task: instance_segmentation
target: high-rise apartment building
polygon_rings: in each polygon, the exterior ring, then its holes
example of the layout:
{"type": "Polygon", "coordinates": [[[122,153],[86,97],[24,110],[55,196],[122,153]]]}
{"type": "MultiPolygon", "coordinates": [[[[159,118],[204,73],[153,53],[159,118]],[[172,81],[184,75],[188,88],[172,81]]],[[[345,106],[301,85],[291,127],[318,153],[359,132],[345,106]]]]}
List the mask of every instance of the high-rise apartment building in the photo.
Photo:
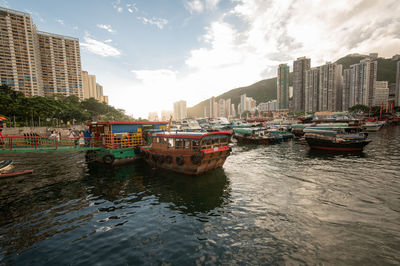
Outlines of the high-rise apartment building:
{"type": "Polygon", "coordinates": [[[320,111],[341,111],[342,107],[342,84],[343,80],[342,75],[342,65],[328,62],[324,65],[319,67],[319,103],[320,111]]]}
{"type": "Polygon", "coordinates": [[[27,96],[42,96],[43,94],[41,79],[40,55],[36,28],[29,14],[0,7],[0,79],[2,85],[8,85],[15,90],[22,92],[27,96]]]}
{"type": "Polygon", "coordinates": [[[373,105],[374,92],[377,74],[377,61],[371,61],[370,57],[360,61],[360,63],[358,64],[351,65],[350,103],[349,105],[352,106],[359,104],[371,106],[373,105]]]}
{"type": "Polygon", "coordinates": [[[306,75],[306,71],[310,69],[310,61],[312,60],[305,58],[307,57],[301,57],[297,59],[297,60],[293,62],[293,111],[296,112],[304,112],[305,110],[305,91],[306,75]]]}
{"type": "Polygon", "coordinates": [[[240,97],[240,114],[242,114],[246,109],[246,94],[242,94],[240,97]]]}
{"type": "Polygon", "coordinates": [[[218,116],[221,117],[226,117],[225,106],[225,100],[223,99],[219,99],[218,104],[218,116]]]}
{"type": "Polygon", "coordinates": [[[38,32],[39,43],[44,95],[47,96],[52,96],[55,94],[61,94],[65,96],[76,95],[79,99],[83,100],[84,96],[82,88],[82,76],[80,55],[79,40],[75,38],[43,32],[38,32]]]}
{"type": "Polygon", "coordinates": [[[344,71],[343,78],[343,82],[342,101],[342,111],[347,111],[353,105],[350,105],[350,100],[351,96],[350,95],[351,77],[351,69],[345,69],[344,71]]]}
{"type": "Polygon", "coordinates": [[[372,104],[372,106],[378,106],[382,104],[384,104],[385,105],[388,101],[389,96],[389,92],[388,81],[376,81],[375,83],[374,96],[372,104]]]}
{"type": "Polygon", "coordinates": [[[319,110],[319,78],[319,68],[317,67],[306,71],[305,80],[305,86],[304,95],[305,93],[304,110],[306,112],[314,112],[319,110]]]}
{"type": "Polygon", "coordinates": [[[396,81],[395,99],[395,105],[398,106],[400,105],[400,61],[398,61],[397,64],[396,81]]]}
{"type": "Polygon", "coordinates": [[[84,98],[84,99],[93,98],[97,99],[97,91],[96,84],[97,84],[95,75],[88,74],[88,72],[86,71],[82,71],[83,90],[84,98]]]}
{"type": "Polygon", "coordinates": [[[277,75],[277,97],[279,109],[288,109],[289,107],[289,66],[286,64],[280,64],[278,68],[277,75]]]}
{"type": "Polygon", "coordinates": [[[174,115],[175,120],[179,121],[180,120],[187,118],[187,114],[186,101],[182,100],[177,102],[176,101],[173,105],[173,109],[174,115]]]}
{"type": "Polygon", "coordinates": [[[61,94],[66,96],[75,95],[83,100],[80,51],[78,39],[54,34],[37,31],[36,27],[28,13],[21,12],[0,7],[0,79],[2,84],[8,85],[15,90],[20,91],[26,96],[51,96],[55,94],[61,94]]]}

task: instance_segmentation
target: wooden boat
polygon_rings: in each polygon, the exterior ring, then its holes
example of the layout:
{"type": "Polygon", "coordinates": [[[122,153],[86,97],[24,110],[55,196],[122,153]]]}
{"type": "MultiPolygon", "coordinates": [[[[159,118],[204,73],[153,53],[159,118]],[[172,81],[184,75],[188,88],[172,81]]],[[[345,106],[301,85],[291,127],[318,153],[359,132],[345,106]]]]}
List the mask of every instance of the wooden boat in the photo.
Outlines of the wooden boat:
{"type": "Polygon", "coordinates": [[[29,174],[33,173],[33,169],[28,169],[30,170],[24,170],[12,172],[4,173],[0,173],[0,178],[12,177],[17,176],[28,174],[29,174]]]}
{"type": "Polygon", "coordinates": [[[237,140],[238,144],[252,144],[256,145],[271,144],[278,143],[282,141],[284,137],[280,134],[271,134],[267,129],[257,128],[235,128],[233,129],[234,133],[234,138],[237,140]]]}
{"type": "Polygon", "coordinates": [[[368,134],[356,131],[358,130],[354,128],[339,128],[337,127],[333,129],[326,128],[320,129],[322,128],[317,129],[310,127],[304,129],[305,134],[305,138],[307,142],[311,149],[327,150],[334,151],[344,151],[353,152],[362,151],[365,146],[372,141],[367,139],[368,134]]]}
{"type": "Polygon", "coordinates": [[[86,158],[87,162],[97,162],[109,165],[114,165],[132,162],[138,159],[142,158],[141,153],[140,146],[145,145],[145,141],[144,132],[151,130],[161,130],[166,128],[168,122],[124,122],[102,121],[100,122],[90,122],[86,124],[95,137],[96,144],[97,149],[87,151],[86,158]]]}
{"type": "Polygon", "coordinates": [[[148,164],[153,167],[157,167],[185,174],[196,175],[201,174],[216,168],[222,167],[227,157],[230,155],[231,149],[227,144],[232,133],[226,132],[155,132],[148,134],[151,141],[151,145],[141,147],[145,159],[148,164]]]}
{"type": "Polygon", "coordinates": [[[12,163],[12,160],[4,160],[0,162],[0,169],[2,169],[8,166],[12,163]]]}

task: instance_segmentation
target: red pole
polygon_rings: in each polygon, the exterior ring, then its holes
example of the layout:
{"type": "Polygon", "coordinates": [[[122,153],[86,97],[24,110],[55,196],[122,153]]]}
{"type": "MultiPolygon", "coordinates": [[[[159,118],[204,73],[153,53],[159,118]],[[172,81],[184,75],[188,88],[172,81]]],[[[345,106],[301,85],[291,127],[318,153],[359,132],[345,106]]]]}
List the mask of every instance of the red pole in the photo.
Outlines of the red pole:
{"type": "Polygon", "coordinates": [[[35,144],[35,150],[37,150],[37,143],[38,139],[36,138],[39,138],[35,136],[34,138],[35,144]]]}

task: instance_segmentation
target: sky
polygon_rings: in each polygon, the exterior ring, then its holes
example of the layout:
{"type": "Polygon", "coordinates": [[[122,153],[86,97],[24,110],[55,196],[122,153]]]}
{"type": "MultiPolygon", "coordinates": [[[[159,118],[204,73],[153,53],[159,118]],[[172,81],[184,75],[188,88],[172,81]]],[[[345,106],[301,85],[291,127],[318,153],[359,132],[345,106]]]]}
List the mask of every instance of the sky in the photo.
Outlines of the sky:
{"type": "Polygon", "coordinates": [[[383,57],[390,57],[395,54],[400,54],[400,5],[397,0],[337,0],[331,1],[319,0],[67,0],[0,0],[0,6],[30,13],[39,30],[79,38],[81,50],[82,69],[96,76],[97,82],[103,86],[104,94],[109,96],[109,104],[125,110],[129,116],[146,118],[151,111],[173,110],[173,101],[186,100],[188,108],[204,100],[241,86],[247,86],[263,79],[275,77],[279,63],[287,63],[292,68],[293,60],[302,56],[310,57],[312,68],[352,53],[366,54],[376,52],[383,57]]]}

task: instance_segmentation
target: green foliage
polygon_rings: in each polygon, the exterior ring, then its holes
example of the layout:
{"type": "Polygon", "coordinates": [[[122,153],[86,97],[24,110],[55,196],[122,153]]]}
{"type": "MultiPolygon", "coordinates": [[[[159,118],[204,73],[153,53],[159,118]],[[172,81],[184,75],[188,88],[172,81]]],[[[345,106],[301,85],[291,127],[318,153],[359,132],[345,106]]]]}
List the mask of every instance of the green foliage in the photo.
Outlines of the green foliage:
{"type": "Polygon", "coordinates": [[[89,120],[99,120],[130,121],[134,119],[124,114],[124,110],[115,108],[104,103],[99,102],[93,98],[87,99],[81,102],[76,96],[67,96],[58,95],[54,98],[37,96],[31,97],[25,97],[22,93],[13,90],[5,84],[0,87],[0,113],[5,116],[10,120],[15,120],[19,126],[32,126],[32,121],[35,126],[39,125],[39,121],[41,126],[50,126],[66,124],[67,122],[79,124],[89,120]]]}

